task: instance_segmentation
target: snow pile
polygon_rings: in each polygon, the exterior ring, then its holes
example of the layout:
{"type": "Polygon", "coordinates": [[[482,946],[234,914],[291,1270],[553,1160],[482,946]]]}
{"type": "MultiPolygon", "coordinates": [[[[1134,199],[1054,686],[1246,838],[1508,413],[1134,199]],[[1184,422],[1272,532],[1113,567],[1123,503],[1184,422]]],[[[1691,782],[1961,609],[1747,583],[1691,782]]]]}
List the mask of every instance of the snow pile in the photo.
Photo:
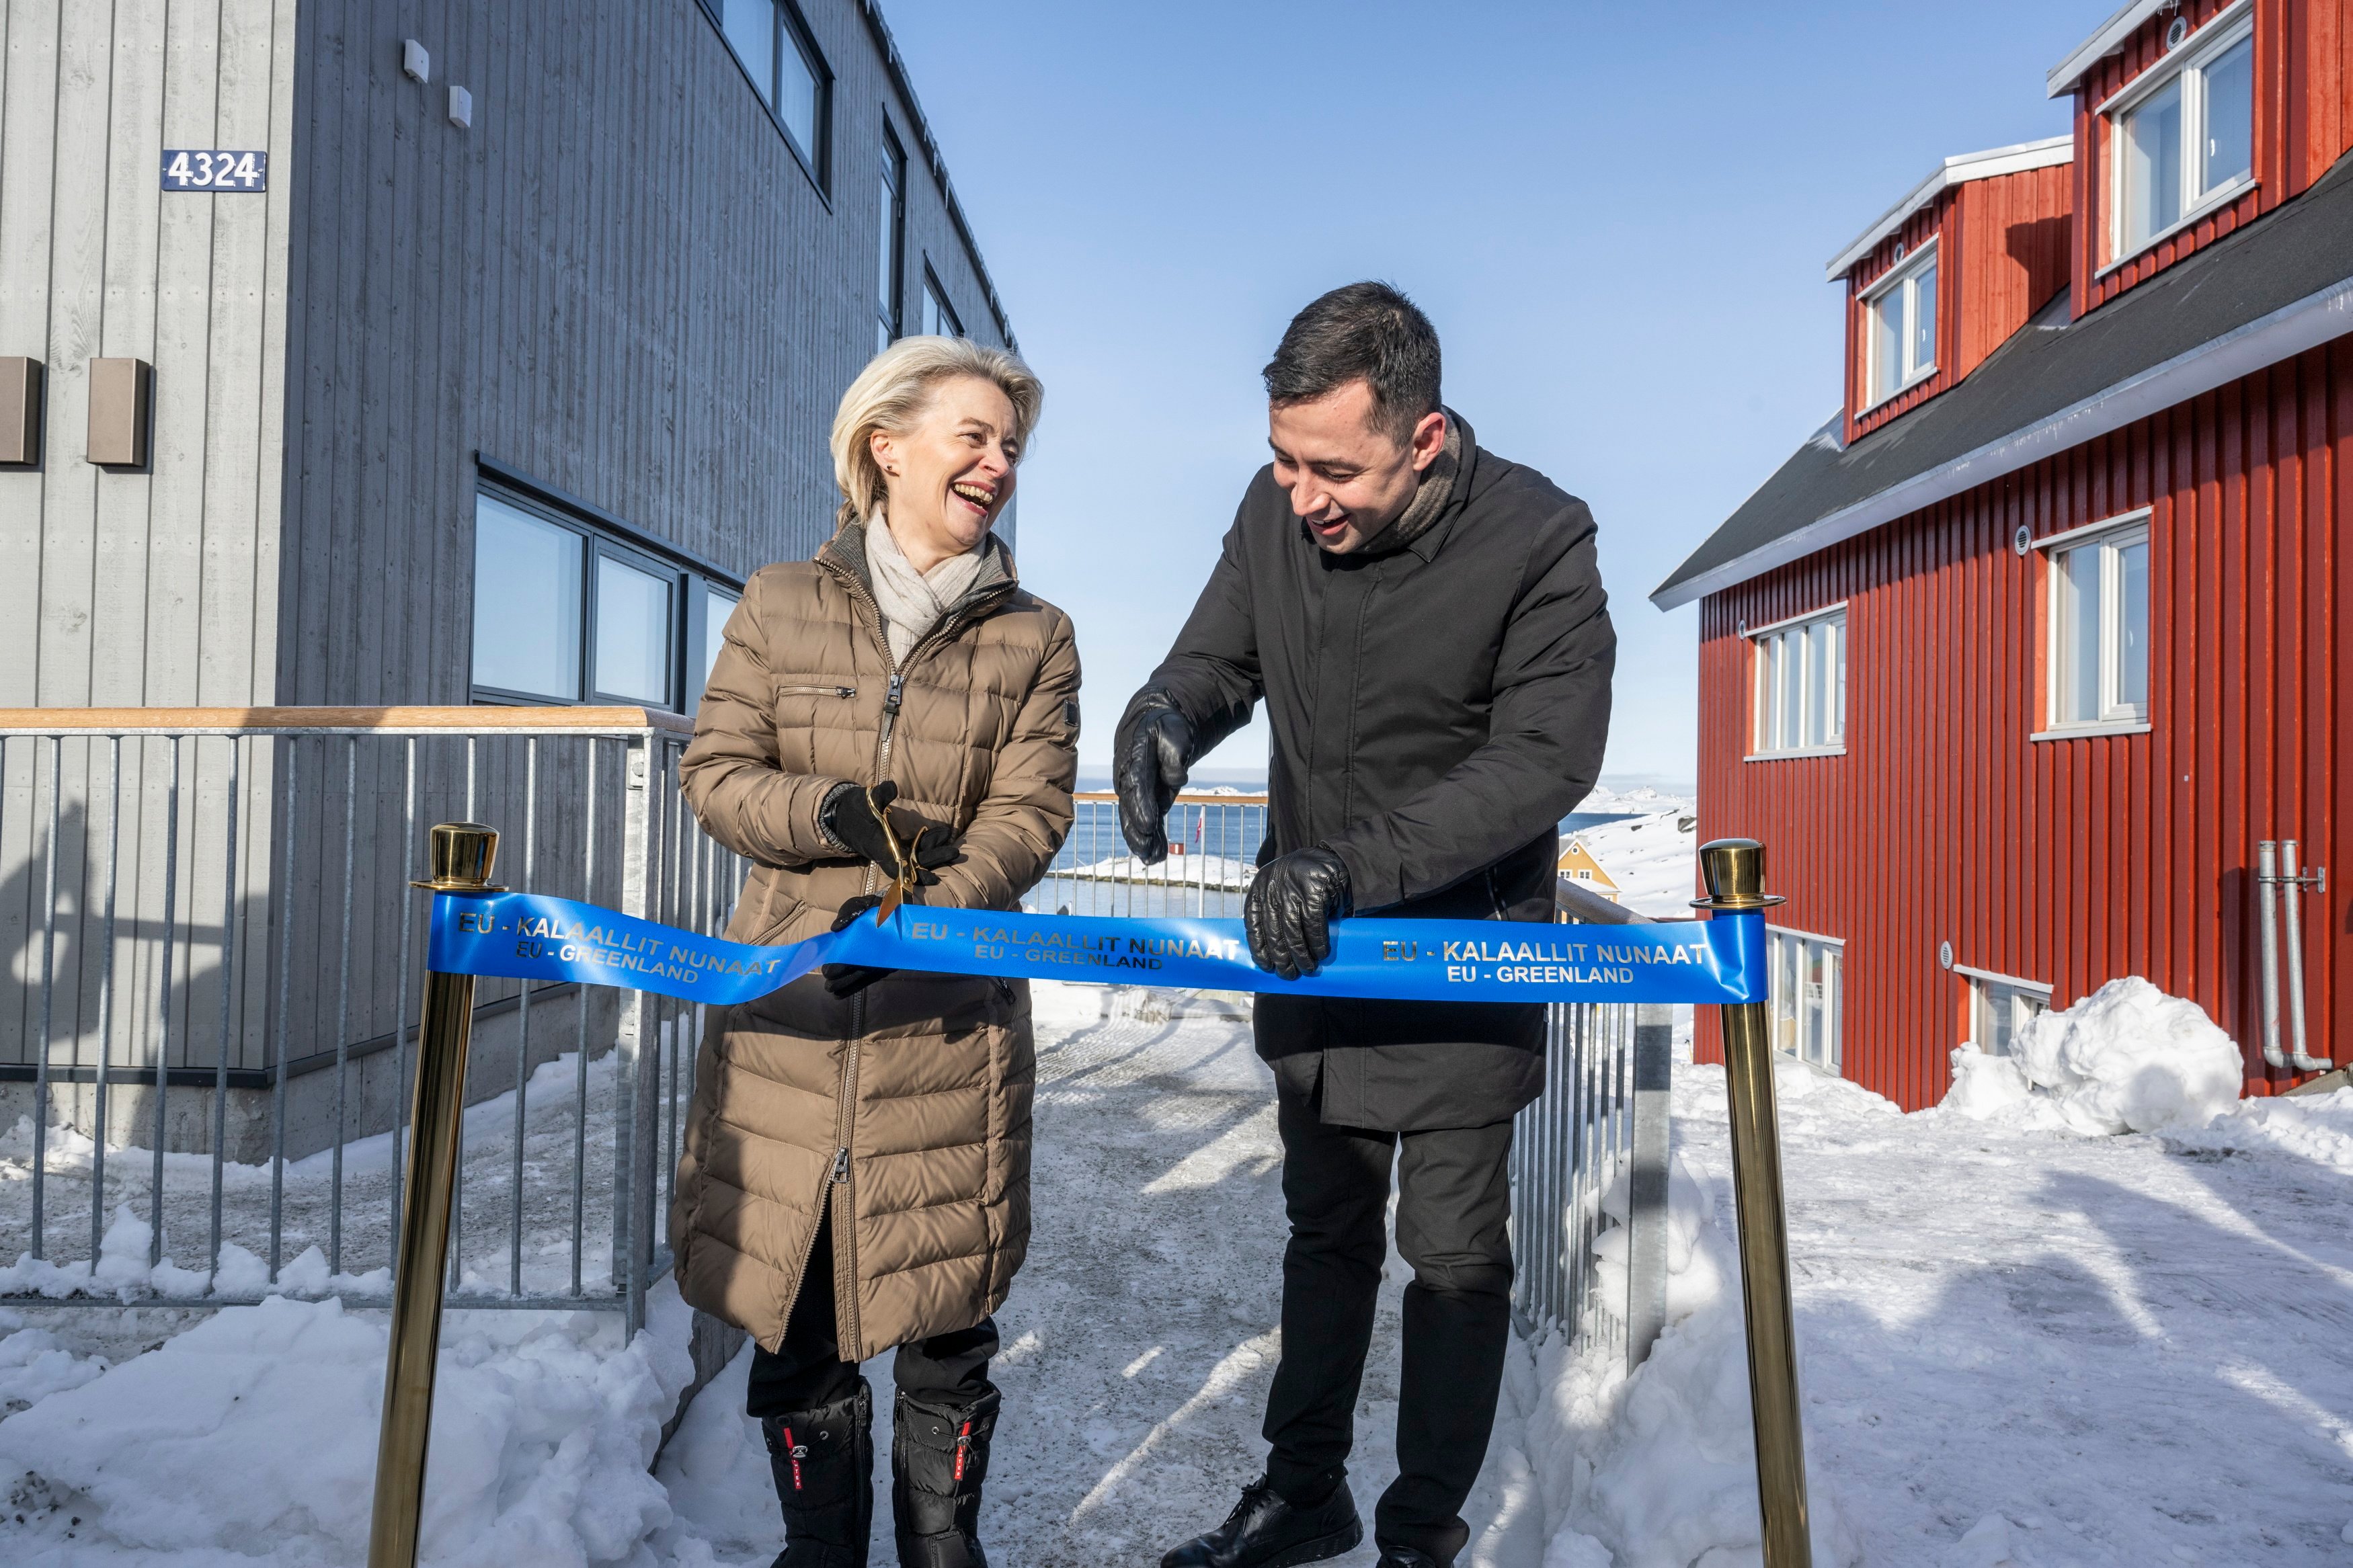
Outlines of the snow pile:
{"type": "Polygon", "coordinates": [[[382,1268],[364,1274],[332,1275],[324,1252],[314,1245],[282,1265],[274,1282],[262,1258],[236,1243],[223,1243],[215,1275],[198,1268],[180,1268],[168,1254],[150,1266],[152,1226],[128,1205],[119,1206],[101,1240],[96,1268],[87,1258],[59,1265],[22,1253],[14,1265],[0,1268],[0,1294],[38,1294],[50,1299],[111,1296],[126,1304],[148,1298],[191,1300],[214,1293],[232,1299],[275,1294],[314,1297],[334,1292],[380,1296],[390,1293],[390,1270],[382,1268]]]}
{"type": "Polygon", "coordinates": [[[2015,1057],[1995,1059],[1968,1047],[1954,1053],[1955,1082],[1943,1105],[1974,1119],[2015,1121],[2030,1126],[2055,1122],[2084,1133],[2111,1134],[2199,1124],[2231,1110],[2238,1100],[2244,1070],[2240,1049],[2195,1003],[2166,994],[2147,980],[2135,976],[2112,981],[2066,1010],[2043,1013],[2019,1034],[2015,1057]]]}
{"type": "MultiPolygon", "coordinates": [[[[1547,1342],[1537,1354],[1542,1402],[1528,1422],[1527,1445],[1541,1483],[1550,1535],[1544,1568],[1728,1568],[1756,1561],[1761,1536],[1737,1254],[1713,1186],[1676,1155],[1670,1161],[1668,1230],[1668,1327],[1643,1364],[1629,1378],[1616,1348],[1547,1342]]],[[[1824,1568],[1851,1568],[1862,1559],[1827,1474],[1814,1467],[1810,1501],[1814,1560],[1824,1568]]],[[[1604,1198],[1604,1213],[1620,1223],[1596,1240],[1600,1290],[1624,1297],[1628,1184],[1622,1175],[1604,1198]]]]}
{"type": "Polygon", "coordinates": [[[76,1355],[47,1331],[25,1328],[20,1313],[0,1310],[0,1331],[14,1331],[0,1333],[0,1418],[49,1396],[94,1380],[103,1373],[109,1364],[103,1357],[76,1355]]]}
{"type": "MultiPolygon", "coordinates": [[[[294,1566],[356,1563],[365,1557],[387,1332],[384,1316],[277,1297],[256,1307],[223,1310],[157,1349],[90,1377],[52,1365],[52,1378],[79,1380],[0,1423],[0,1470],[32,1504],[4,1555],[16,1563],[213,1562],[233,1552],[241,1563],[294,1566]]],[[[435,1564],[582,1564],[626,1560],[671,1517],[662,1489],[648,1473],[660,1427],[691,1375],[684,1309],[666,1289],[654,1327],[625,1348],[611,1313],[454,1312],[446,1321],[428,1468],[421,1556],[435,1564]]],[[[11,1352],[38,1366],[50,1348],[24,1330],[0,1343],[0,1367],[11,1352]]]]}
{"type": "Polygon", "coordinates": [[[2298,1160],[2353,1173],[2353,1088],[2327,1093],[2247,1100],[2203,1127],[2175,1129],[2164,1137],[2168,1147],[2183,1153],[2267,1155],[2298,1160]]]}

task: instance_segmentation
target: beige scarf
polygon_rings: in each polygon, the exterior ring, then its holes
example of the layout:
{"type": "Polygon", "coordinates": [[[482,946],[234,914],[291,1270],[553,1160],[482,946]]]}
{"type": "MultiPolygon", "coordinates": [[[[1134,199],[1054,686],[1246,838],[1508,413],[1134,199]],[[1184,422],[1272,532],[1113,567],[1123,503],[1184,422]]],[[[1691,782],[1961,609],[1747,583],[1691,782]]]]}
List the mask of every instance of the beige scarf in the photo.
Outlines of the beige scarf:
{"type": "Polygon", "coordinates": [[[986,560],[987,535],[972,550],[938,563],[927,573],[918,573],[893,536],[883,513],[878,510],[866,528],[866,556],[872,592],[884,620],[885,636],[894,665],[902,662],[914,647],[972,587],[986,560]]]}

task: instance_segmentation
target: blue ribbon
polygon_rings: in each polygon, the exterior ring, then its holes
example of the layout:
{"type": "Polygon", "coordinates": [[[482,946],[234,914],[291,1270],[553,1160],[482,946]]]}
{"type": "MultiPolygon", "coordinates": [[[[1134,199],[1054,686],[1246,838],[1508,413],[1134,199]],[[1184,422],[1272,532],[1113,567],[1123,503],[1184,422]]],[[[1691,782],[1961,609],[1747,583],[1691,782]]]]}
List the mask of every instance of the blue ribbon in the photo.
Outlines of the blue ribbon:
{"type": "Polygon", "coordinates": [[[1706,921],[1607,926],[1352,918],[1333,925],[1334,954],[1315,974],[1291,982],[1254,966],[1240,920],[1051,916],[902,905],[886,922],[863,916],[844,930],[776,947],[731,942],[570,900],[524,893],[442,894],[433,901],[427,967],[442,973],[614,985],[723,1006],[765,995],[825,963],[846,963],[932,973],[1404,1001],[1735,1004],[1766,999],[1765,926],[1760,913],[1721,914],[1706,921]]]}

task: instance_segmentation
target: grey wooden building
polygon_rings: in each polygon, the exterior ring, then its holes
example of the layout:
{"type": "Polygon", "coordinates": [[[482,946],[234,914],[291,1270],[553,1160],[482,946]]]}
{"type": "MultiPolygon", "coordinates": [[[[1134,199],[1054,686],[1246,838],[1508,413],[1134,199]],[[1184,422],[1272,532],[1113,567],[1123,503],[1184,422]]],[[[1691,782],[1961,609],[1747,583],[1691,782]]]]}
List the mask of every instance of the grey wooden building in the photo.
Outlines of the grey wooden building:
{"type": "MultiPolygon", "coordinates": [[[[1014,342],[882,16],[871,0],[0,0],[0,710],[619,703],[690,714],[725,610],[759,564],[809,555],[831,531],[835,500],[826,440],[838,395],[881,342],[923,331],[1014,342]]],[[[307,1056],[389,1038],[396,941],[380,895],[414,866],[408,847],[385,838],[398,760],[322,752],[290,791],[286,746],[248,752],[225,868],[164,904],[168,854],[197,861],[228,794],[216,752],[197,747],[174,806],[150,751],[114,761],[121,808],[121,994],[140,995],[173,932],[225,894],[275,911],[238,936],[256,949],[217,1026],[195,960],[164,975],[157,1016],[107,1006],[93,963],[100,914],[90,818],[109,763],[96,742],[78,752],[0,747],[0,1086],[27,1077],[34,1054],[139,1071],[165,1040],[174,1070],[229,1060],[254,1088],[272,1072],[272,1030],[307,1056]],[[356,886],[362,929],[296,909],[271,889],[356,886]],[[61,795],[68,828],[55,899],[41,880],[61,795]],[[37,1039],[37,975],[46,963],[56,993],[37,1039]]],[[[510,759],[465,791],[522,817],[510,759]]],[[[562,775],[538,782],[546,833],[565,831],[562,775]]]]}

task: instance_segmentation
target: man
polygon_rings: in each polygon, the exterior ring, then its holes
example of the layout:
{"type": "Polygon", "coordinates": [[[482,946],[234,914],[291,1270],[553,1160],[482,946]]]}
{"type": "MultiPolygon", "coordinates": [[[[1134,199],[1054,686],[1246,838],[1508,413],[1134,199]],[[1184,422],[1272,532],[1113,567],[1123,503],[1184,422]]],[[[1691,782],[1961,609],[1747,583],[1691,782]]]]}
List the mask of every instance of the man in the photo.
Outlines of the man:
{"type": "MultiPolygon", "coordinates": [[[[1615,643],[1597,569],[1589,510],[1535,472],[1479,449],[1466,423],[1440,405],[1440,346],[1426,316],[1390,286],[1362,282],[1330,292],[1298,313],[1265,371],[1273,459],[1248,489],[1211,577],[1168,658],[1126,708],[1114,745],[1124,836],[1147,861],[1166,855],[1166,812],[1194,763],[1266,700],[1272,731],[1270,827],[1244,910],[1254,961],[1292,979],[1329,957],[1329,921],[1352,913],[1546,921],[1553,918],[1556,823],[1589,792],[1604,751],[1615,643]]],[[[1451,1565],[1469,1536],[1459,1512],[1484,1458],[1510,1331],[1507,1159],[1513,1115],[1541,1091],[1544,1021],[1540,1005],[1345,1002],[1270,994],[1257,1003],[1255,1041],[1275,1075],[1290,1237],[1283,1266],[1282,1351],[1265,1414],[1268,1467],[1222,1526],[1166,1553],[1162,1568],[1271,1568],[1339,1556],[1363,1538],[1345,1469],[1383,1260],[1391,1160],[1398,1173],[1398,1247],[1409,1264],[1397,1444],[1399,1473],[1375,1510],[1382,1568],[1451,1565]]]]}

